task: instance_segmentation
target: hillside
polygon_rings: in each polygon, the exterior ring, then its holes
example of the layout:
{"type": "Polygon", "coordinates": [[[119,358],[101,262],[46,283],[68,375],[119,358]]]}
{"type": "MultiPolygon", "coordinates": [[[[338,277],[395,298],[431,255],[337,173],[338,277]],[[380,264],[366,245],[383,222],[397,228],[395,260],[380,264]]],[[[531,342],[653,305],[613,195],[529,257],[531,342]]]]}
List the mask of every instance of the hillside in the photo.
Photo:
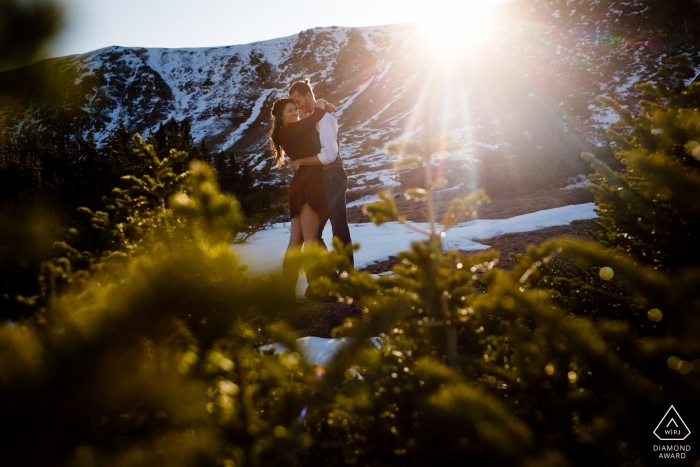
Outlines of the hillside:
{"type": "Polygon", "coordinates": [[[435,44],[427,41],[419,24],[407,24],[361,28],[330,27],[307,30],[293,36],[244,45],[191,49],[158,49],[111,47],[83,54],[44,61],[27,68],[0,74],[0,123],[16,132],[41,129],[84,137],[91,131],[100,141],[123,120],[129,129],[143,133],[172,118],[190,120],[195,141],[204,141],[211,150],[245,155],[258,171],[270,165],[266,143],[270,106],[296,78],[310,77],[318,95],[338,104],[342,153],[348,168],[351,189],[356,192],[399,184],[399,179],[383,147],[386,142],[416,131],[416,109],[428,109],[440,118],[452,137],[463,143],[463,150],[448,157],[443,170],[450,182],[472,187],[507,174],[505,185],[522,176],[571,175],[581,171],[579,153],[606,145],[604,131],[615,117],[595,99],[601,93],[632,106],[639,98],[632,85],[653,78],[666,55],[685,48],[700,64],[693,34],[683,36],[689,17],[671,17],[678,27],[659,15],[659,1],[519,0],[498,6],[490,33],[446,58],[435,44]],[[676,48],[680,37],[687,42],[676,48]]]}

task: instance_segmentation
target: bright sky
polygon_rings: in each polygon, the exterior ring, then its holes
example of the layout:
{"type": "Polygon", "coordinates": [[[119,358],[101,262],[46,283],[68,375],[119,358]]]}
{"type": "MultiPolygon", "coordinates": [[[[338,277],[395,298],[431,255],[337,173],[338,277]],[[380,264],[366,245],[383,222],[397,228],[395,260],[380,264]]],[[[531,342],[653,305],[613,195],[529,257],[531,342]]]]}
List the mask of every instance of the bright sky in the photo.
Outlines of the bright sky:
{"type": "Polygon", "coordinates": [[[66,7],[67,26],[54,45],[51,56],[59,56],[86,52],[111,45],[153,47],[204,47],[242,44],[292,35],[307,29],[322,26],[352,26],[356,27],[400,23],[424,19],[428,16],[451,17],[467,3],[475,4],[494,3],[501,0],[252,0],[62,0],[66,7]]]}

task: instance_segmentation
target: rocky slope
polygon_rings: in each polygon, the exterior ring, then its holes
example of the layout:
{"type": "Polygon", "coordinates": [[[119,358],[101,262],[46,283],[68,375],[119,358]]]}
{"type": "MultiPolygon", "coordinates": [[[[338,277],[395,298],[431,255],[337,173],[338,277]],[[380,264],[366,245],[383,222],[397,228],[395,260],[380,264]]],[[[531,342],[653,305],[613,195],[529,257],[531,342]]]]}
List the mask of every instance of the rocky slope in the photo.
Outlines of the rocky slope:
{"type": "MultiPolygon", "coordinates": [[[[245,155],[259,170],[269,164],[266,140],[271,102],[284,95],[290,82],[310,76],[317,94],[337,104],[342,135],[340,148],[351,175],[351,187],[357,190],[397,184],[397,176],[383,147],[386,142],[415,132],[422,114],[436,115],[450,136],[465,143],[461,152],[449,156],[455,168],[498,153],[502,159],[525,158],[546,161],[545,165],[574,166],[581,151],[605,143],[604,130],[615,117],[595,99],[601,93],[631,106],[639,99],[632,84],[654,78],[673,41],[659,26],[649,0],[519,0],[498,6],[489,33],[445,56],[441,47],[429,41],[418,24],[357,28],[316,28],[288,37],[244,45],[191,49],[155,49],[110,47],[85,54],[43,61],[28,68],[0,74],[0,123],[14,131],[43,128],[85,137],[91,131],[99,141],[123,119],[128,128],[144,133],[170,118],[191,120],[193,136],[214,150],[245,155]]],[[[686,48],[699,64],[697,51],[690,44],[686,48]]]]}

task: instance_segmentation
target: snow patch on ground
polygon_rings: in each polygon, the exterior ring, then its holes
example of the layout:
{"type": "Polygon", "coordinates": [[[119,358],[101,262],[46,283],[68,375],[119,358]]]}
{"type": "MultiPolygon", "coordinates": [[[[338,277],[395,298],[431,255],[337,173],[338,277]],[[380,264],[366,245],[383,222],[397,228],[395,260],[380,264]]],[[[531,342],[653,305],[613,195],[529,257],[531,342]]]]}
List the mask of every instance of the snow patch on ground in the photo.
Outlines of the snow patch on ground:
{"type": "Polygon", "coordinates": [[[440,192],[444,192],[457,190],[463,187],[463,183],[459,183],[461,184],[457,184],[451,187],[448,187],[437,190],[434,190],[435,193],[440,192]]]}
{"type": "Polygon", "coordinates": [[[580,174],[575,177],[569,179],[570,184],[564,187],[560,188],[560,190],[566,190],[578,188],[583,188],[591,182],[585,174],[580,174]]]}
{"type": "Polygon", "coordinates": [[[361,198],[357,200],[347,203],[347,208],[355,207],[379,201],[379,197],[376,195],[369,195],[361,198]]]}
{"type": "MultiPolygon", "coordinates": [[[[351,343],[350,338],[322,338],[310,336],[297,339],[296,344],[297,349],[301,352],[306,363],[312,365],[316,365],[322,367],[327,367],[330,363],[333,357],[344,347],[351,343]]],[[[277,354],[291,351],[287,347],[280,343],[275,343],[259,347],[259,351],[266,352],[272,351],[277,354]]],[[[377,337],[373,337],[368,340],[377,348],[381,348],[381,340],[377,337]]]]}

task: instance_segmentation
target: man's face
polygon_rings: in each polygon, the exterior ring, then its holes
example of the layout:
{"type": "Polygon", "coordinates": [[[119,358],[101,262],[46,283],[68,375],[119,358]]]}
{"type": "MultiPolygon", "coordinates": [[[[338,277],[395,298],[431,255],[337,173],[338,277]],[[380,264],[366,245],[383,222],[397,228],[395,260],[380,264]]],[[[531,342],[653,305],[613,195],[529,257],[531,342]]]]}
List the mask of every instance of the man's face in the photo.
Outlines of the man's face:
{"type": "Polygon", "coordinates": [[[313,100],[311,94],[312,93],[308,93],[304,96],[300,95],[300,92],[294,91],[290,96],[296,107],[300,111],[304,114],[308,114],[312,110],[313,110],[312,106],[313,100]]]}

